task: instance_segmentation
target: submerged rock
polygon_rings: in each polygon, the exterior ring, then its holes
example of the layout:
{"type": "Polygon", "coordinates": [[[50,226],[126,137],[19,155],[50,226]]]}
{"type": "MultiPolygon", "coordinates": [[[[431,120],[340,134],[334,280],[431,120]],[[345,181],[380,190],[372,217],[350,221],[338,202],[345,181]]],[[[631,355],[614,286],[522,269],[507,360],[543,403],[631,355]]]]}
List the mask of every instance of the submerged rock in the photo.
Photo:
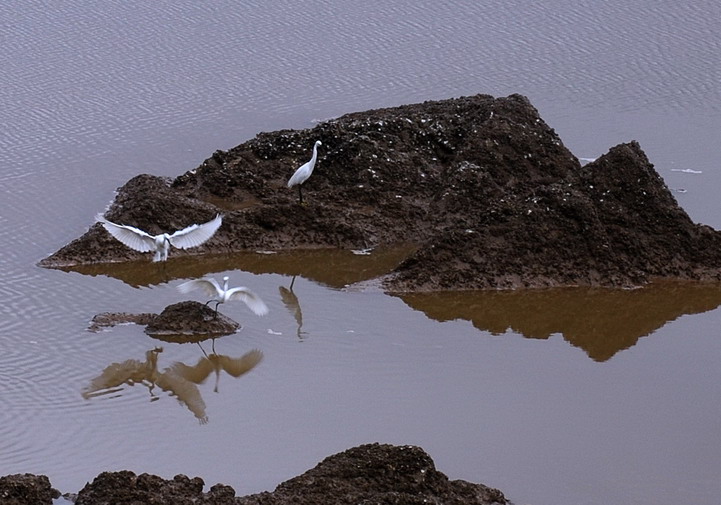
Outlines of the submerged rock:
{"type": "MultiPolygon", "coordinates": [[[[267,132],[228,151],[217,151],[199,167],[172,180],[146,175],[136,177],[121,188],[106,217],[117,223],[133,225],[153,233],[176,230],[195,222],[204,222],[220,212],[225,214],[224,223],[213,238],[199,248],[172,252],[179,255],[234,251],[329,247],[360,249],[403,242],[417,245],[416,251],[383,281],[389,291],[416,291],[585,285],[592,286],[636,286],[658,277],[709,280],[721,280],[721,233],[693,222],[677,203],[636,142],[616,146],[598,160],[583,167],[525,97],[517,95],[501,98],[478,95],[350,114],[318,124],[312,130],[267,132]],[[297,203],[297,192],[284,185],[297,166],[308,160],[314,140],[323,141],[314,174],[303,186],[305,206],[297,203]]],[[[40,264],[55,267],[86,263],[121,261],[143,257],[111,238],[98,224],[40,264]]]]}

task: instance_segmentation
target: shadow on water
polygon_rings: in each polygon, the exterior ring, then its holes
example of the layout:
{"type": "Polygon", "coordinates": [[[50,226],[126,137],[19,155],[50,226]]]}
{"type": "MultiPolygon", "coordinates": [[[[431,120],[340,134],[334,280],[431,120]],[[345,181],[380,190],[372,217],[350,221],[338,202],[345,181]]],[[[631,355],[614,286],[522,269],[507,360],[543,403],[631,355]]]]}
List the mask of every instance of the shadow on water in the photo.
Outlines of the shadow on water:
{"type": "Polygon", "coordinates": [[[150,401],[157,401],[160,397],[155,393],[156,387],[174,397],[183,405],[203,424],[208,422],[206,407],[198,385],[204,383],[211,373],[215,372],[215,382],[214,391],[217,393],[221,370],[233,377],[238,378],[253,369],[263,358],[262,352],[254,349],[237,358],[215,353],[213,338],[213,352],[209,354],[198,343],[203,355],[194,366],[179,362],[175,362],[161,371],[158,368],[158,357],[163,351],[163,347],[156,347],[146,352],[145,360],[129,359],[122,362],[110,364],[82,390],[81,394],[87,401],[97,397],[118,395],[126,387],[141,385],[147,388],[150,395],[150,401]]]}
{"type": "Polygon", "coordinates": [[[267,253],[248,252],[219,255],[172,257],[166,262],[156,263],[147,260],[118,263],[104,263],[64,267],[60,270],[93,276],[104,275],[118,279],[133,287],[140,287],[162,284],[178,278],[198,278],[214,273],[232,270],[240,270],[256,274],[274,273],[292,276],[301,276],[332,288],[341,288],[350,284],[375,278],[387,273],[394,268],[413,251],[410,245],[390,248],[379,248],[370,254],[337,249],[298,250],[267,253]]]}
{"type": "Polygon", "coordinates": [[[591,359],[600,362],[607,361],[620,351],[634,346],[640,338],[648,335],[684,314],[696,314],[715,309],[721,304],[721,285],[715,284],[680,282],[657,282],[641,288],[629,290],[598,288],[566,288],[534,290],[397,294],[410,308],[423,312],[430,318],[441,322],[458,319],[467,320],[480,330],[498,334],[512,331],[534,339],[547,339],[554,334],[560,334],[572,345],[583,349],[591,359]]]}

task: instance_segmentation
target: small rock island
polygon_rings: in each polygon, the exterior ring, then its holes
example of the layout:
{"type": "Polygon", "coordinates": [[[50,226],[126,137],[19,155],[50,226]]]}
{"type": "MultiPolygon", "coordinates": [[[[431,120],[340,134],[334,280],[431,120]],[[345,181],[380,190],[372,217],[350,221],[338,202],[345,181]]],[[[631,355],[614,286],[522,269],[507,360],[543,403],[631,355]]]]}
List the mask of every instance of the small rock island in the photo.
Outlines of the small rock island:
{"type": "MultiPolygon", "coordinates": [[[[365,249],[402,243],[414,245],[413,252],[393,271],[381,279],[385,290],[393,292],[581,286],[631,287],[645,284],[656,278],[714,281],[721,280],[721,234],[708,226],[692,223],[635,140],[612,148],[597,160],[582,166],[524,96],[516,95],[499,98],[480,95],[348,114],[304,130],[284,130],[262,134],[228,151],[217,151],[198,167],[172,180],[150,175],[139,175],[122,186],[105,217],[114,222],[136,226],[151,233],[175,230],[224,214],[223,226],[203,246],[177,254],[208,254],[241,251],[323,248],[365,249]],[[307,161],[316,140],[322,141],[314,173],[303,186],[304,204],[298,203],[298,193],[285,185],[296,168],[307,161]]],[[[104,262],[119,262],[143,257],[114,240],[96,223],[88,232],[39,263],[49,268],[104,262]]]]}

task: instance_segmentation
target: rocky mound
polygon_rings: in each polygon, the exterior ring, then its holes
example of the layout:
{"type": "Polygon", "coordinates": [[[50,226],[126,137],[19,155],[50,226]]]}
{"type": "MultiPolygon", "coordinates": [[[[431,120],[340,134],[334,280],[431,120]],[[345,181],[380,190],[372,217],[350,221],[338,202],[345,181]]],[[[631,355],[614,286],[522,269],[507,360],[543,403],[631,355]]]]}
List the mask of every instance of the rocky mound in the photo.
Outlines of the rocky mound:
{"type": "Polygon", "coordinates": [[[235,321],[203,304],[193,301],[184,301],[168,306],[147,325],[145,332],[152,336],[177,335],[197,335],[218,336],[232,334],[240,328],[240,324],[235,321]]]}
{"type": "MultiPolygon", "coordinates": [[[[310,130],[268,132],[228,151],[218,151],[199,167],[171,180],[141,174],[122,187],[105,217],[114,222],[133,225],[152,233],[175,230],[211,219],[218,211],[225,214],[223,225],[212,239],[197,249],[170,252],[175,255],[248,250],[331,247],[361,249],[404,242],[415,244],[418,248],[384,283],[391,291],[413,291],[582,285],[627,286],[643,284],[656,277],[714,280],[721,278],[721,235],[708,227],[694,224],[680,207],[637,143],[622,144],[583,168],[525,97],[514,95],[504,98],[481,95],[350,114],[320,124],[310,130]],[[322,140],[316,171],[303,187],[305,205],[298,205],[297,192],[284,186],[296,167],[309,159],[314,140],[322,140]]],[[[142,257],[114,240],[97,224],[89,232],[40,263],[52,267],[97,262],[120,261],[142,257]]]]}
{"type": "MultiPolygon", "coordinates": [[[[454,505],[500,505],[508,503],[500,490],[460,480],[449,480],[446,475],[436,470],[433,460],[421,448],[413,446],[395,446],[376,443],[360,446],[329,457],[310,470],[279,485],[273,493],[265,492],[244,497],[236,497],[232,487],[219,484],[213,485],[208,493],[203,493],[204,483],[202,479],[177,475],[171,481],[147,474],[137,475],[131,471],[103,472],[81,490],[75,498],[77,505],[96,505],[113,503],[171,505],[279,505],[352,504],[365,503],[401,505],[441,504],[454,505]]],[[[11,505],[34,505],[49,504],[60,494],[50,484],[46,476],[16,475],[0,478],[0,496],[10,500],[1,503],[11,505]]]]}
{"type": "Polygon", "coordinates": [[[102,313],[94,316],[88,329],[95,332],[121,324],[133,323],[146,326],[145,331],[148,335],[164,339],[170,337],[183,339],[187,337],[200,337],[204,339],[226,335],[234,333],[240,328],[240,324],[226,316],[205,305],[195,301],[184,301],[167,306],[160,314],[148,313],[133,314],[125,313],[102,313]]]}
{"type": "Polygon", "coordinates": [[[321,503],[349,505],[363,503],[403,505],[416,505],[435,504],[460,505],[507,504],[504,495],[497,489],[460,480],[449,480],[446,475],[436,470],[433,460],[421,448],[413,446],[396,446],[381,444],[368,444],[328,457],[312,469],[279,485],[273,493],[262,493],[241,498],[238,503],[244,505],[313,505],[321,503]]]}
{"type": "Polygon", "coordinates": [[[53,499],[60,498],[60,492],[52,487],[47,476],[43,475],[38,476],[30,474],[14,474],[0,477],[0,502],[4,505],[30,505],[53,504],[53,499]]]}

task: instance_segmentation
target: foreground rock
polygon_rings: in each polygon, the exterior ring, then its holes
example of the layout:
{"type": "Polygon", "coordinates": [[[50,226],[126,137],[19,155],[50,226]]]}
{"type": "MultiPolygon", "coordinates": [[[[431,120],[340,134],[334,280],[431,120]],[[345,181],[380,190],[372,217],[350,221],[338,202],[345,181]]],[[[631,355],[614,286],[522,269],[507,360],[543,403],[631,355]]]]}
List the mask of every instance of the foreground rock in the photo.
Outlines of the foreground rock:
{"type": "MultiPolygon", "coordinates": [[[[226,152],[219,151],[197,168],[171,181],[143,174],[123,185],[105,217],[115,222],[133,225],[152,233],[171,231],[211,219],[218,211],[225,214],[224,224],[212,239],[198,249],[171,252],[171,256],[246,250],[331,247],[360,249],[402,242],[414,243],[418,248],[383,282],[390,291],[417,291],[557,286],[561,285],[632,286],[646,283],[656,277],[707,280],[721,280],[721,233],[693,223],[679,206],[636,142],[616,146],[598,160],[583,167],[524,96],[497,97],[476,96],[349,114],[307,130],[266,133],[226,152]],[[302,188],[307,205],[298,205],[296,192],[284,186],[294,169],[309,158],[314,140],[323,142],[314,174],[302,188]]],[[[115,241],[96,224],[83,236],[40,263],[55,267],[96,262],[122,261],[142,257],[115,241]]]]}
{"type": "Polygon", "coordinates": [[[48,477],[43,475],[21,474],[17,474],[0,477],[0,503],[4,505],[33,505],[52,504],[52,500],[60,497],[60,492],[51,487],[48,477]]]}
{"type": "MultiPolygon", "coordinates": [[[[274,492],[268,492],[237,498],[232,487],[216,483],[207,494],[203,492],[204,482],[198,477],[191,479],[181,474],[170,480],[147,474],[137,475],[131,471],[103,472],[81,490],[76,497],[76,505],[103,505],[112,503],[170,505],[277,505],[354,504],[363,503],[405,505],[437,504],[454,505],[488,505],[509,503],[500,491],[489,487],[460,480],[450,480],[436,469],[431,457],[419,447],[368,444],[328,457],[312,469],[279,485],[274,492]]],[[[3,504],[22,505],[51,504],[51,494],[13,492],[20,487],[27,487],[25,483],[34,480],[41,489],[50,492],[48,477],[22,476],[11,476],[0,479],[0,498],[5,496],[16,501],[2,501],[3,504]]]]}
{"type": "Polygon", "coordinates": [[[279,485],[273,493],[262,493],[242,498],[237,503],[244,505],[274,505],[357,504],[361,503],[405,505],[425,505],[429,504],[462,505],[503,504],[508,502],[499,490],[460,480],[449,480],[446,475],[436,470],[433,461],[428,454],[418,447],[370,444],[357,447],[329,457],[307,472],[279,485]]]}

